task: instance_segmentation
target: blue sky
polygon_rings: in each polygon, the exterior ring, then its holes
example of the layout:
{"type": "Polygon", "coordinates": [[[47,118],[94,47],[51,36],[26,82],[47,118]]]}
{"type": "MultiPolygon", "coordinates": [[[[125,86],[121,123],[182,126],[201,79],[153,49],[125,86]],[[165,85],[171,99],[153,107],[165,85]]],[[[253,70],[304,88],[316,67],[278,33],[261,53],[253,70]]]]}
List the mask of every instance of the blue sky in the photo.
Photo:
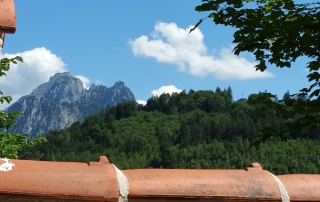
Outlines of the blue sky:
{"type": "Polygon", "coordinates": [[[128,1],[108,1],[104,0],[86,1],[69,0],[65,1],[34,0],[30,1],[22,0],[15,0],[17,16],[17,30],[15,34],[7,34],[3,52],[6,57],[21,55],[25,60],[24,64],[14,65],[6,78],[0,78],[0,87],[4,94],[13,96],[15,102],[19,97],[29,94],[39,85],[47,81],[55,73],[68,71],[82,80],[87,88],[92,83],[111,86],[117,81],[121,80],[131,89],[137,100],[147,100],[153,94],[183,90],[215,90],[218,85],[222,89],[232,86],[234,99],[246,97],[250,94],[266,90],[275,94],[281,98],[288,89],[292,94],[309,85],[306,78],[307,74],[305,67],[306,59],[300,59],[289,69],[281,69],[270,66],[265,73],[256,72],[254,68],[255,62],[251,54],[247,53],[237,57],[231,53],[234,28],[215,25],[209,18],[194,32],[188,34],[190,27],[208,14],[198,13],[194,9],[201,1],[187,1],[183,0],[169,1],[142,0],[128,1]]]}

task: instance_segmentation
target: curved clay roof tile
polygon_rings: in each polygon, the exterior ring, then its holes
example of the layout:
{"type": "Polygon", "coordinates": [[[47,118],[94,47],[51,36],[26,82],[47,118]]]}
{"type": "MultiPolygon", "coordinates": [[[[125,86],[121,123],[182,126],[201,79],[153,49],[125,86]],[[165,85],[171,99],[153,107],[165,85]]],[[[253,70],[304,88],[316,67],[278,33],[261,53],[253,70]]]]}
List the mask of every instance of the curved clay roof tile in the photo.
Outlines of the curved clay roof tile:
{"type": "Polygon", "coordinates": [[[154,201],[158,202],[163,201],[175,201],[183,202],[192,200],[221,201],[225,202],[248,201],[265,201],[289,202],[295,201],[299,202],[308,201],[320,201],[320,175],[296,175],[298,174],[276,176],[262,168],[259,163],[251,163],[247,168],[240,170],[208,170],[176,169],[141,169],[125,170],[121,171],[108,161],[107,157],[101,155],[96,162],[82,163],[18,160],[0,159],[0,201],[3,202],[37,202],[42,201],[46,202],[83,201],[125,202],[129,200],[131,202],[154,201]]]}

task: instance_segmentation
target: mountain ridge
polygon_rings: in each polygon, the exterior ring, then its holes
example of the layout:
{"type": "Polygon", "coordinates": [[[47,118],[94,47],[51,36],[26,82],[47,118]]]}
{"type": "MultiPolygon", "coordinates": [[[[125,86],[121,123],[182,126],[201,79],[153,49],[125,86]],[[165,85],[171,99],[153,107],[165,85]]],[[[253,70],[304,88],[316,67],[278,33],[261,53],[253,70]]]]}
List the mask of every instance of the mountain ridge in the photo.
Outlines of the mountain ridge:
{"type": "Polygon", "coordinates": [[[136,100],[131,90],[127,87],[123,81],[116,81],[113,86],[109,87],[102,85],[91,84],[89,89],[85,89],[81,80],[72,76],[71,72],[66,72],[62,73],[58,73],[50,77],[49,81],[40,85],[28,95],[23,96],[7,108],[8,113],[9,112],[21,111],[24,115],[16,120],[17,129],[11,128],[6,132],[15,133],[24,133],[29,134],[31,138],[44,134],[51,130],[58,130],[66,128],[76,121],[82,121],[87,116],[99,112],[100,110],[108,105],[113,106],[120,102],[134,100],[136,100]]]}

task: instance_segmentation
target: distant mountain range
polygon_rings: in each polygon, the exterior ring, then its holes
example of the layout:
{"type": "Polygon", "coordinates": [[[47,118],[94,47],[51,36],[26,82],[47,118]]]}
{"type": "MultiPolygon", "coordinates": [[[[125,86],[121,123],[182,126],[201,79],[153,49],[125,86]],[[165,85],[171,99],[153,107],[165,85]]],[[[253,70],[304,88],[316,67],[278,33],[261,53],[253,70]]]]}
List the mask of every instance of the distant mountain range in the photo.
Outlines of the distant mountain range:
{"type": "Polygon", "coordinates": [[[87,116],[91,114],[98,113],[100,110],[108,105],[113,106],[120,102],[124,101],[135,100],[134,96],[130,89],[122,81],[118,81],[111,87],[107,87],[103,85],[96,85],[92,84],[89,89],[85,89],[81,80],[72,76],[70,72],[58,73],[51,77],[50,77],[49,81],[39,86],[30,94],[22,97],[6,109],[9,112],[23,112],[24,116],[16,119],[17,129],[11,128],[6,132],[15,133],[24,133],[29,134],[32,138],[42,134],[46,133],[50,130],[59,130],[68,127],[73,123],[77,121],[82,121],[87,116]]]}

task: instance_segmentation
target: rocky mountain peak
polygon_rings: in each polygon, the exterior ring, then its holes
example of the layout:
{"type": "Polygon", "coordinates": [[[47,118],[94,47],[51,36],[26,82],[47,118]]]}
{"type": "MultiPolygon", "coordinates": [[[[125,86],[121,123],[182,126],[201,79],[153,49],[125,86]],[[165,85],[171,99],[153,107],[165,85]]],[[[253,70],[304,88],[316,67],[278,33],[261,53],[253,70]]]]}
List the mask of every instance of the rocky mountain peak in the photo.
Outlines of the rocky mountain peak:
{"type": "Polygon", "coordinates": [[[118,88],[126,86],[124,85],[126,84],[122,81],[117,81],[116,83],[115,81],[114,87],[118,88]]]}
{"type": "Polygon", "coordinates": [[[96,87],[96,85],[95,84],[91,84],[89,88],[89,91],[91,89],[95,89],[96,87]]]}
{"type": "Polygon", "coordinates": [[[84,92],[83,84],[81,80],[72,76],[72,74],[68,72],[64,72],[66,73],[58,73],[53,76],[50,77],[49,81],[41,85],[34,90],[30,95],[33,96],[41,96],[47,99],[48,100],[58,100],[62,102],[68,102],[75,101],[79,100],[84,92]]]}
{"type": "Polygon", "coordinates": [[[68,127],[76,121],[82,121],[87,116],[99,112],[100,110],[108,105],[113,106],[120,102],[124,101],[135,100],[134,96],[130,89],[126,87],[124,82],[120,81],[115,82],[114,86],[109,87],[102,85],[98,85],[92,84],[88,90],[84,88],[81,80],[72,76],[71,72],[65,72],[63,73],[58,73],[50,77],[49,81],[39,86],[29,95],[24,96],[7,108],[8,113],[9,112],[19,111],[24,113],[24,116],[19,118],[16,122],[17,128],[10,128],[8,132],[15,133],[26,133],[33,137],[46,133],[50,130],[59,130],[68,127]]]}
{"type": "Polygon", "coordinates": [[[50,77],[49,81],[54,80],[60,77],[73,77],[73,75],[69,72],[65,72],[61,73],[57,73],[54,75],[50,77]]]}

